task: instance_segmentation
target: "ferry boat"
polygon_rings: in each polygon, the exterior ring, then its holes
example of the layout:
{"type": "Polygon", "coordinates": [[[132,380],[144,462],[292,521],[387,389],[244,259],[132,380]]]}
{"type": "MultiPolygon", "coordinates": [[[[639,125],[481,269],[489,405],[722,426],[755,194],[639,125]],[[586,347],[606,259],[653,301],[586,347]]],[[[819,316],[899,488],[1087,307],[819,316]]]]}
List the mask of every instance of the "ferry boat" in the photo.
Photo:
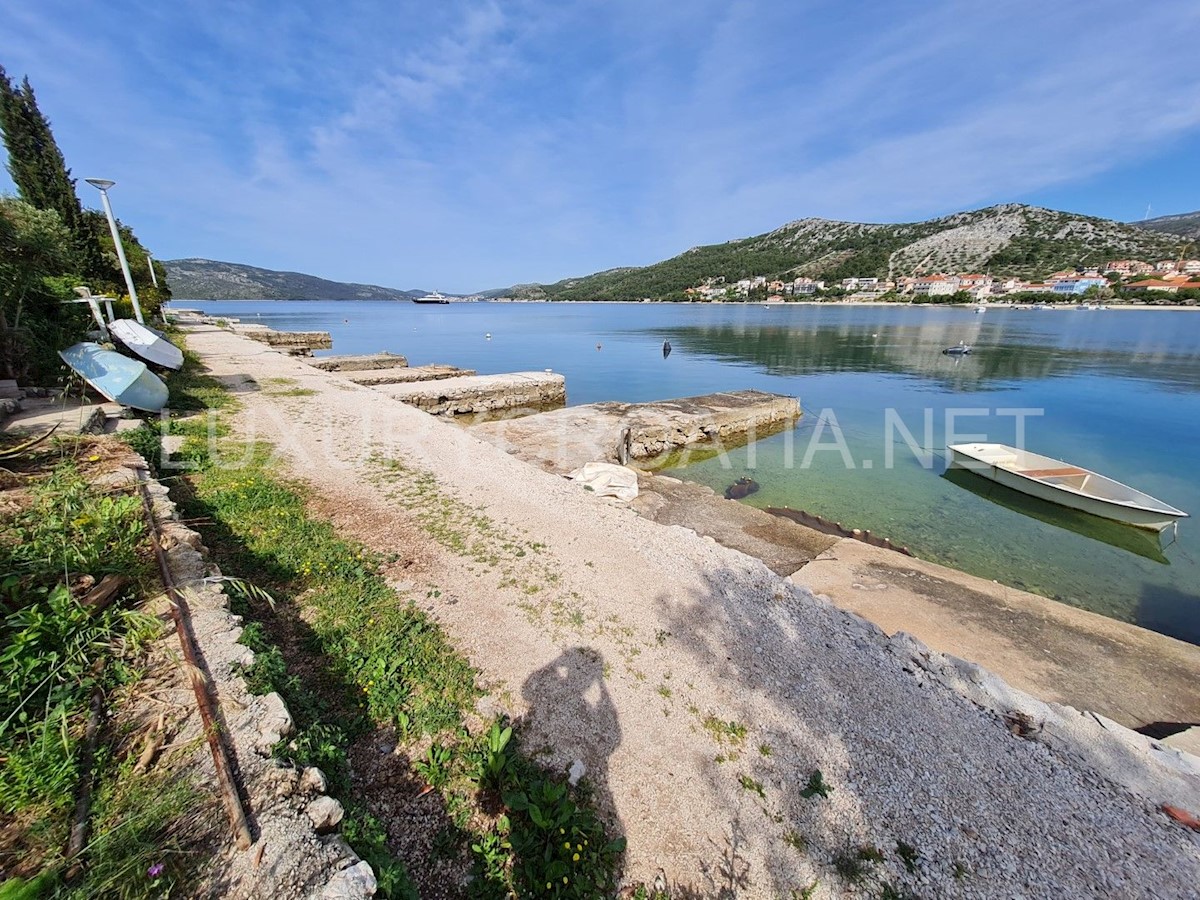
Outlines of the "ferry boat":
{"type": "Polygon", "coordinates": [[[428,294],[420,297],[412,298],[412,302],[422,304],[449,304],[449,299],[435,290],[428,294]]]}

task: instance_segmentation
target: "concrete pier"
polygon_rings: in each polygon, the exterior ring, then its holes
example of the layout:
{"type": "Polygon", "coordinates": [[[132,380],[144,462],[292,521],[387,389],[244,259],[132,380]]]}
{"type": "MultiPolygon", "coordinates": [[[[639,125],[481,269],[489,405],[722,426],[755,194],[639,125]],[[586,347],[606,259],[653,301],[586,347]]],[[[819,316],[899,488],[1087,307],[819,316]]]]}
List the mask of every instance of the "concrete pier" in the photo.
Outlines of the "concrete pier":
{"type": "Polygon", "coordinates": [[[381,384],[374,389],[431,414],[451,416],[488,413],[525,407],[543,409],[564,403],[566,398],[565,377],[560,374],[540,372],[521,372],[493,375],[458,376],[413,384],[381,384]]]}
{"type": "Polygon", "coordinates": [[[640,404],[606,402],[541,413],[514,420],[481,424],[472,428],[473,433],[546,470],[565,473],[591,461],[638,462],[648,469],[663,465],[674,452],[691,448],[731,448],[788,428],[802,415],[798,399],[751,390],[716,393],[702,396],[640,404]]]}
{"type": "Polygon", "coordinates": [[[385,352],[375,354],[359,355],[342,355],[313,358],[308,364],[314,367],[326,371],[350,372],[387,370],[409,366],[406,356],[385,352]]]}
{"type": "Polygon", "coordinates": [[[332,348],[332,338],[329,332],[280,332],[261,325],[236,324],[230,327],[237,333],[292,355],[309,356],[315,350],[332,348]]]}
{"type": "Polygon", "coordinates": [[[447,365],[428,365],[426,366],[386,368],[344,372],[344,377],[357,384],[365,386],[375,386],[391,384],[407,384],[461,377],[474,376],[478,373],[474,370],[462,369],[447,365]]]}

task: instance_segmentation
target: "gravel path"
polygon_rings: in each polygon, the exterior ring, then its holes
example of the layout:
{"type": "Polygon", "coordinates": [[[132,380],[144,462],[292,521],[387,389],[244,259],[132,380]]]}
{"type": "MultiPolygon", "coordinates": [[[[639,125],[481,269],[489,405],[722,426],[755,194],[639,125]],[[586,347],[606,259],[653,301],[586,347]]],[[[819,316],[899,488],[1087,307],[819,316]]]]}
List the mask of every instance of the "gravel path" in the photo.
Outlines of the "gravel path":
{"type": "Polygon", "coordinates": [[[656,525],[504,454],[461,429],[227,332],[199,327],[188,340],[214,373],[240,390],[243,433],[272,441],[291,472],[312,485],[321,507],[343,527],[377,549],[402,551],[413,565],[395,576],[397,585],[433,611],[491,688],[494,707],[526,716],[527,734],[553,767],[583,760],[599,798],[629,840],[627,877],[652,881],[658,872],[685,897],[787,898],[818,880],[813,897],[1038,897],[1200,897],[1200,836],[1158,812],[1158,799],[1117,787],[1069,749],[1016,736],[999,716],[971,703],[914,661],[921,653],[782,580],[757,561],[679,528],[656,525]],[[804,790],[817,769],[831,790],[825,799],[804,790]],[[861,848],[880,851],[881,861],[858,859],[861,848]]]}

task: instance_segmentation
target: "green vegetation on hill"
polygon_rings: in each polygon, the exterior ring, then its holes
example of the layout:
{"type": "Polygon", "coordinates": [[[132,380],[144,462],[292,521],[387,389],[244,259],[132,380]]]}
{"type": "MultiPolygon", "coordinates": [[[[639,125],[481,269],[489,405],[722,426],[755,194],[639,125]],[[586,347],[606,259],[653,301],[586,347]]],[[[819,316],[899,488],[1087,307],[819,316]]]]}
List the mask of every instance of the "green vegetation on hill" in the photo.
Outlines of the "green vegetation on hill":
{"type": "Polygon", "coordinates": [[[1139,228],[1171,235],[1176,235],[1185,239],[1200,240],[1200,210],[1196,212],[1158,217],[1131,224],[1139,228]]]}
{"type": "Polygon", "coordinates": [[[421,290],[404,291],[372,285],[330,281],[306,274],[266,269],[240,264],[193,258],[164,261],[177,297],[196,300],[407,300],[429,293],[421,290]]]}
{"type": "Polygon", "coordinates": [[[869,224],[810,219],[796,221],[769,233],[722,244],[697,247],[665,261],[645,267],[616,269],[546,285],[524,285],[512,289],[513,296],[555,300],[598,300],[685,299],[685,290],[710,281],[729,284],[755,276],[786,280],[806,276],[831,282],[850,277],[897,277],[941,271],[989,271],[993,274],[1029,278],[1086,264],[1101,264],[1111,258],[1161,259],[1178,253],[1179,239],[1108,220],[1014,204],[1008,204],[917,223],[869,224]]]}

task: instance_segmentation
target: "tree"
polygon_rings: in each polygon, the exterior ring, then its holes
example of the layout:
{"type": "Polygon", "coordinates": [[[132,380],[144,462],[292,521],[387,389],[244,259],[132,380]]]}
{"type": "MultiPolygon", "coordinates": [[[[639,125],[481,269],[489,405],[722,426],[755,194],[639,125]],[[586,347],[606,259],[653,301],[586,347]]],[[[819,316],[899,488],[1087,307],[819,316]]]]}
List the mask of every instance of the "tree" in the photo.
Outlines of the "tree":
{"type": "Polygon", "coordinates": [[[71,253],[70,235],[55,211],[37,209],[28,203],[12,198],[0,197],[0,378],[45,380],[61,368],[56,350],[79,340],[87,329],[87,314],[76,305],[63,306],[62,301],[71,297],[71,288],[78,280],[68,275],[71,253]]]}
{"type": "Polygon", "coordinates": [[[99,247],[84,223],[82,207],[75,190],[75,182],[55,141],[48,121],[40,111],[30,82],[26,77],[19,87],[14,87],[4,69],[0,65],[0,123],[8,156],[8,169],[21,198],[38,209],[54,210],[70,234],[76,270],[89,276],[100,273],[103,265],[99,247]]]}

